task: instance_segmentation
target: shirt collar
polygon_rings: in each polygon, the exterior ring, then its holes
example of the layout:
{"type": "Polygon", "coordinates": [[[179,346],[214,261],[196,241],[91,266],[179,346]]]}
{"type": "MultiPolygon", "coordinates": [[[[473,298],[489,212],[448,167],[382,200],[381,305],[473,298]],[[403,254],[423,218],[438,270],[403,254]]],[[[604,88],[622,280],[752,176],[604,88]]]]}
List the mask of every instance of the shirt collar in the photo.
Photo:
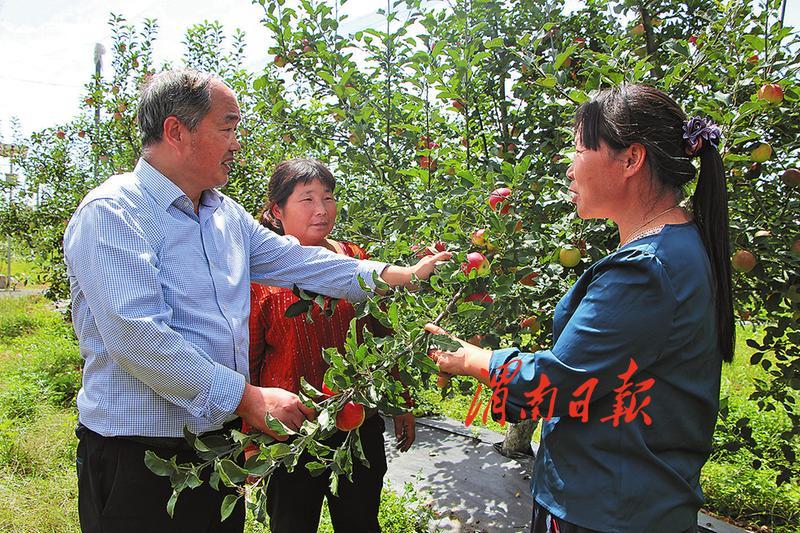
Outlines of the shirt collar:
{"type": "MultiPolygon", "coordinates": [[[[140,158],[133,172],[141,181],[141,182],[154,198],[159,206],[165,210],[170,206],[179,198],[186,196],[184,192],[173,182],[154,167],[142,158],[140,158]]],[[[201,205],[213,208],[218,207],[222,202],[224,196],[214,189],[209,189],[202,192],[200,201],[201,205]]]]}

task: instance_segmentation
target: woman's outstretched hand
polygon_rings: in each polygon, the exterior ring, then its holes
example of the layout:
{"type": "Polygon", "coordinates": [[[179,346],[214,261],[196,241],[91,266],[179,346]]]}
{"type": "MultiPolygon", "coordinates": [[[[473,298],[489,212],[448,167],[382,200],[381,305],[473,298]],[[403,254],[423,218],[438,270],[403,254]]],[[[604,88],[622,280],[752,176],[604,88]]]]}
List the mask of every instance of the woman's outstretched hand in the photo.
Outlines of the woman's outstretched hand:
{"type": "Polygon", "coordinates": [[[438,325],[428,323],[424,329],[432,334],[445,335],[458,342],[462,347],[453,352],[436,349],[429,350],[429,355],[438,366],[440,370],[439,386],[443,387],[452,375],[460,375],[473,377],[487,385],[489,381],[489,364],[492,352],[468,343],[451,335],[438,325]]]}
{"type": "Polygon", "coordinates": [[[388,284],[395,287],[402,286],[411,289],[417,288],[413,283],[414,277],[423,280],[429,279],[438,264],[450,260],[452,256],[451,252],[444,251],[423,258],[413,266],[407,267],[392,265],[387,266],[381,274],[381,278],[388,284]]]}

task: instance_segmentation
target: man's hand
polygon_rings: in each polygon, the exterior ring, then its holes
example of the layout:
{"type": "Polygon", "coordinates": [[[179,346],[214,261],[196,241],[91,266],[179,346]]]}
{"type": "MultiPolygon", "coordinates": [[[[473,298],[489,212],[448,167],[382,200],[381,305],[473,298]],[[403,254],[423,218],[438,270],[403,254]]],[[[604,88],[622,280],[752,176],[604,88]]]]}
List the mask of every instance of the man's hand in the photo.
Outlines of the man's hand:
{"type": "Polygon", "coordinates": [[[410,289],[414,289],[415,287],[412,282],[414,276],[423,280],[427,279],[434,271],[437,264],[448,260],[452,257],[451,253],[447,251],[424,257],[416,265],[409,267],[404,267],[392,265],[387,266],[380,275],[382,279],[391,286],[403,286],[410,289]]]}
{"type": "Polygon", "coordinates": [[[245,383],[245,390],[236,412],[247,424],[279,440],[285,440],[287,437],[279,437],[267,427],[264,420],[267,413],[276,418],[293,431],[297,431],[306,420],[313,420],[316,416],[316,412],[302,403],[299,397],[295,394],[280,388],[266,388],[258,387],[245,383]]]}
{"type": "Polygon", "coordinates": [[[415,440],[415,419],[412,413],[401,414],[393,417],[395,432],[397,443],[396,447],[400,452],[404,452],[408,450],[415,440]]]}

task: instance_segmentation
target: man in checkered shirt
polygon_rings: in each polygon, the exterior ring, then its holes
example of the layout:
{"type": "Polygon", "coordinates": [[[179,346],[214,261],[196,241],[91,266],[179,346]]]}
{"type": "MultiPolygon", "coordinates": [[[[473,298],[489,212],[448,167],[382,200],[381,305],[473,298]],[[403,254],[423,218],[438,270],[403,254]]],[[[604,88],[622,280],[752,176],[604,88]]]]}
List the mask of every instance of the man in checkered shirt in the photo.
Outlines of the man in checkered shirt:
{"type": "Polygon", "coordinates": [[[144,148],[133,172],[111,177],[84,198],[67,227],[63,241],[71,289],[74,326],[85,362],[82,387],[78,396],[78,447],[79,509],[82,531],[243,531],[244,511],[243,501],[225,522],[220,522],[220,504],[227,492],[214,490],[206,483],[181,495],[171,520],[165,509],[171,490],[168,479],[152,474],[144,464],[144,452],[151,449],[166,459],[176,454],[180,463],[198,459],[182,437],[184,426],[196,433],[218,432],[243,421],[268,433],[264,418],[268,412],[294,430],[314,414],[296,395],[282,389],[254,387],[247,383],[249,281],[287,287],[295,284],[308,290],[352,301],[365,298],[358,277],[371,284],[375,272],[391,285],[410,285],[413,276],[427,278],[438,261],[449,259],[448,252],[425,258],[413,267],[398,267],[370,261],[358,261],[315,247],[306,247],[263,228],[239,205],[216,189],[225,185],[239,145],[235,132],[241,116],[235,95],[221,80],[199,72],[184,70],[159,73],[144,87],[137,116],[144,148]]]}

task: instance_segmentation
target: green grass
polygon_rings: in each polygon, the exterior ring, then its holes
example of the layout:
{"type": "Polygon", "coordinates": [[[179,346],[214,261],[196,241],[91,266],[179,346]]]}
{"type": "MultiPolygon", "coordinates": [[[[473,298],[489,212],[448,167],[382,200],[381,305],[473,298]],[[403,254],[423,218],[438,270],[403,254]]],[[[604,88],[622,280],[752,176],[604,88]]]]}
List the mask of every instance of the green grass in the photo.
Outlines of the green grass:
{"type": "MultiPolygon", "coordinates": [[[[20,285],[29,288],[42,288],[45,286],[40,283],[38,265],[33,261],[18,254],[12,252],[11,271],[11,276],[18,281],[20,285]]],[[[0,241],[0,274],[4,275],[8,275],[8,263],[4,241],[0,241]]]]}
{"type": "MultiPolygon", "coordinates": [[[[765,466],[755,470],[752,464],[757,458],[750,450],[742,449],[735,452],[727,452],[721,446],[730,440],[729,433],[733,428],[733,424],[740,416],[748,416],[751,420],[750,426],[757,441],[763,444],[771,455],[781,458],[779,446],[784,443],[779,434],[791,427],[791,420],[780,408],[770,412],[761,409],[747,397],[755,390],[755,379],[770,380],[770,374],[759,365],[751,365],[749,361],[754,350],[748,347],[745,342],[749,338],[759,339],[762,333],[751,327],[740,327],[737,331],[737,346],[733,363],[723,366],[721,385],[721,398],[727,398],[729,413],[727,419],[720,419],[714,438],[716,450],[702,471],[701,480],[707,501],[706,505],[712,512],[727,516],[747,526],[768,526],[771,531],[788,533],[800,531],[800,487],[790,483],[777,487],[775,481],[778,472],[765,466]]],[[[800,443],[794,442],[795,453],[800,457],[800,443]]],[[[795,400],[800,402],[800,395],[795,394],[795,400]]]]}
{"type": "MultiPolygon", "coordinates": [[[[0,532],[80,532],[77,510],[77,481],[75,471],[75,453],[77,442],[74,433],[77,417],[74,401],[80,382],[80,355],[71,328],[46,300],[40,297],[0,297],[0,532]]],[[[387,487],[383,490],[379,520],[385,532],[425,531],[433,514],[426,502],[420,501],[409,485],[400,494],[387,487]]],[[[249,516],[245,531],[254,532],[269,531],[249,516]]],[[[333,531],[326,508],[319,531],[329,532],[333,531]]]]}

